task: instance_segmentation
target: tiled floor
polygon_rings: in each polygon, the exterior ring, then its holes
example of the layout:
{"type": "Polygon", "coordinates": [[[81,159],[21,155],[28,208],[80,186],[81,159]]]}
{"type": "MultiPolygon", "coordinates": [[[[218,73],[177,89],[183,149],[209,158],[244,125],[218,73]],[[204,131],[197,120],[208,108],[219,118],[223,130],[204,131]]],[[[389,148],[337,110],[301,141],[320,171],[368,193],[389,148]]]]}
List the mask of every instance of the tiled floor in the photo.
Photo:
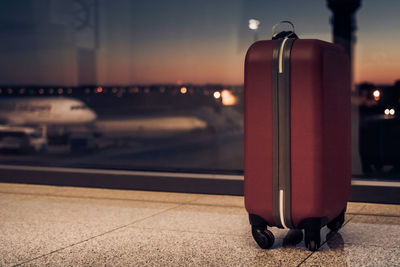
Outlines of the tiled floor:
{"type": "Polygon", "coordinates": [[[345,224],[338,234],[330,235],[325,227],[321,232],[324,243],[320,250],[313,253],[305,249],[303,242],[295,246],[286,245],[288,231],[273,229],[276,240],[272,250],[261,250],[253,241],[242,197],[132,191],[7,184],[0,184],[0,266],[66,266],[94,266],[107,265],[130,266],[310,266],[400,266],[400,206],[357,203],[349,203],[345,224]]]}

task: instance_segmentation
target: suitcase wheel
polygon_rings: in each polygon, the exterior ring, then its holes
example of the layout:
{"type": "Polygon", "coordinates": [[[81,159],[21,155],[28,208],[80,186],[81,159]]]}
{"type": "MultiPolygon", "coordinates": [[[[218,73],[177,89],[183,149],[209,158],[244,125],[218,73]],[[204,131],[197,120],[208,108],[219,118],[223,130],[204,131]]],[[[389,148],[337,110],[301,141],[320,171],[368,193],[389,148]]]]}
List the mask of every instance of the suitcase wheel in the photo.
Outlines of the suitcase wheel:
{"type": "Polygon", "coordinates": [[[345,210],[343,210],[339,215],[338,217],[337,217],[327,224],[327,226],[331,231],[335,231],[339,230],[342,226],[344,222],[345,218],[345,210]]]}
{"type": "Polygon", "coordinates": [[[309,249],[311,251],[315,251],[319,249],[320,245],[320,240],[321,242],[320,235],[320,229],[317,230],[319,231],[310,231],[312,232],[305,231],[305,244],[308,250],[309,249]]]}
{"type": "Polygon", "coordinates": [[[319,247],[320,246],[316,244],[318,243],[314,240],[312,240],[308,243],[307,248],[311,251],[316,251],[319,247]]]}
{"type": "Polygon", "coordinates": [[[261,249],[269,249],[273,245],[275,240],[274,236],[271,231],[270,231],[265,228],[255,227],[257,226],[252,226],[252,234],[254,239],[261,249]]]}
{"type": "Polygon", "coordinates": [[[320,233],[321,227],[321,220],[318,218],[310,218],[312,219],[308,219],[306,225],[305,223],[304,231],[305,239],[304,237],[305,246],[311,251],[315,251],[319,249],[321,241],[320,233]]]}

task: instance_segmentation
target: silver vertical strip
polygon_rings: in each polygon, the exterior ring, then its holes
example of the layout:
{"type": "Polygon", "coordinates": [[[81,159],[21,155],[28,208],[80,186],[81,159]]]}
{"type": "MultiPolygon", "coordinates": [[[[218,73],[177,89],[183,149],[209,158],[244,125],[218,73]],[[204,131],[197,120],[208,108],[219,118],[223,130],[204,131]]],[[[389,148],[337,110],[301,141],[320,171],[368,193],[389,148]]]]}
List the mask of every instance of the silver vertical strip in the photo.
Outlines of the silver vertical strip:
{"type": "Polygon", "coordinates": [[[282,39],[278,39],[275,43],[273,50],[272,65],[272,100],[273,122],[273,180],[273,198],[273,216],[276,227],[282,227],[280,218],[279,205],[279,89],[278,85],[279,81],[279,62],[280,52],[282,45],[282,39]]]}
{"type": "Polygon", "coordinates": [[[284,190],[280,189],[282,190],[279,190],[279,210],[281,223],[283,228],[286,229],[288,228],[285,223],[284,212],[284,203],[285,205],[284,196],[284,190]]]}
{"type": "Polygon", "coordinates": [[[282,73],[279,74],[279,80],[278,84],[279,92],[279,163],[279,190],[282,192],[281,205],[283,207],[280,211],[281,225],[289,228],[293,228],[291,217],[291,143],[290,116],[291,106],[290,65],[290,58],[292,45],[295,39],[286,39],[285,43],[280,52],[282,56],[282,73]]]}

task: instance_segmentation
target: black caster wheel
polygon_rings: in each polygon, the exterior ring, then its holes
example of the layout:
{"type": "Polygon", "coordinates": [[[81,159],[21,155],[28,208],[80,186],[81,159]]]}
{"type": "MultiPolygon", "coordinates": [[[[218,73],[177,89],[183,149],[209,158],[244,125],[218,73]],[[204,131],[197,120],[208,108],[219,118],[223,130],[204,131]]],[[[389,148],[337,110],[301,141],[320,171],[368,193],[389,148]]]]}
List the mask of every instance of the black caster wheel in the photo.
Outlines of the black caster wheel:
{"type": "Polygon", "coordinates": [[[345,210],[343,210],[340,215],[327,224],[327,227],[332,231],[337,231],[343,226],[345,218],[345,210]]]}
{"type": "Polygon", "coordinates": [[[313,233],[306,233],[305,242],[305,246],[311,251],[315,251],[319,249],[320,245],[320,234],[319,230],[317,234],[317,232],[313,233]]]}
{"type": "Polygon", "coordinates": [[[311,251],[315,251],[319,249],[321,241],[320,232],[320,228],[321,230],[320,224],[316,223],[312,224],[309,224],[305,229],[305,246],[311,251]]]}
{"type": "Polygon", "coordinates": [[[315,240],[311,240],[307,245],[307,249],[311,250],[309,251],[314,251],[318,250],[319,246],[315,240]]]}
{"type": "Polygon", "coordinates": [[[274,243],[275,239],[274,236],[270,230],[265,229],[252,226],[252,234],[255,241],[256,241],[260,248],[264,249],[268,249],[271,248],[274,243]]]}

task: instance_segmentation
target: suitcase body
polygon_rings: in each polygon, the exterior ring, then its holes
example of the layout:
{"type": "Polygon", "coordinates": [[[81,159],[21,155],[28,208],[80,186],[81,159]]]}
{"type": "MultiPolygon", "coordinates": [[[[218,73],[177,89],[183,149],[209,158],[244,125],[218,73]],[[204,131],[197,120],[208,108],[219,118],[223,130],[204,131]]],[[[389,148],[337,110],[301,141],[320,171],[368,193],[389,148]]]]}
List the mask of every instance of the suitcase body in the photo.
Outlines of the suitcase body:
{"type": "Polygon", "coordinates": [[[351,183],[351,162],[350,69],[348,57],[341,47],[325,42],[317,40],[282,38],[281,39],[255,42],[248,50],[245,61],[245,147],[244,178],[245,206],[250,216],[250,222],[253,228],[253,235],[257,242],[261,246],[258,234],[267,226],[276,226],[280,228],[305,229],[305,243],[312,251],[319,247],[319,232],[321,227],[327,224],[331,228],[339,228],[343,222],[345,210],[350,193],[351,183]]]}

